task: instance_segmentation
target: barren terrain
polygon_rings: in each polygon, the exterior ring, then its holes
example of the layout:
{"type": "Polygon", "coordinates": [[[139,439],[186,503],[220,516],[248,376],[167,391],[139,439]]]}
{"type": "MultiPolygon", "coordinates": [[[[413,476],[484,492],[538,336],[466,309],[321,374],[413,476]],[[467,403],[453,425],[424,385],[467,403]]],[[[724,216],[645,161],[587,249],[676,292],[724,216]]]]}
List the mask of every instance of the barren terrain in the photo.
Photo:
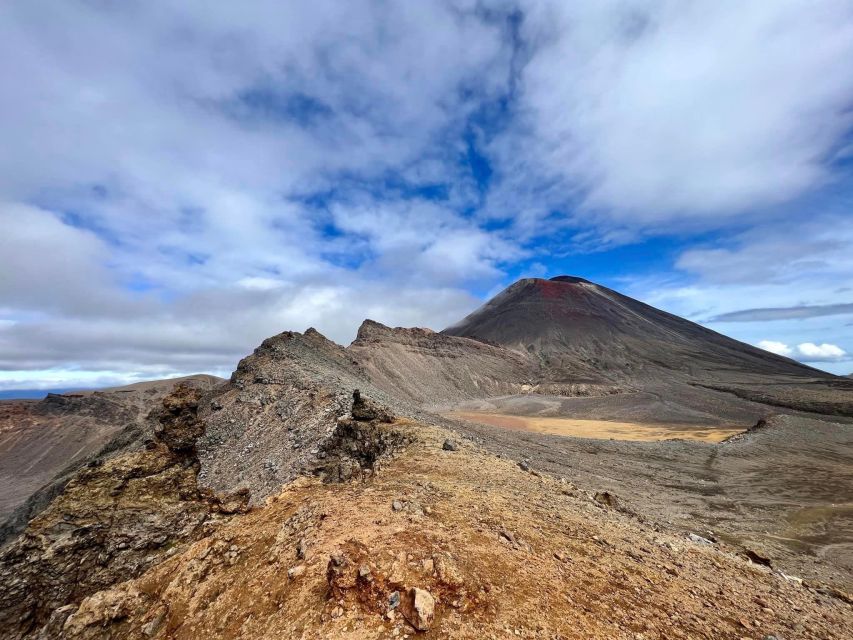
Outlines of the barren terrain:
{"type": "Polygon", "coordinates": [[[59,395],[50,395],[44,400],[0,400],[0,541],[20,528],[61,490],[61,486],[71,473],[87,460],[120,438],[126,441],[141,440],[148,414],[175,385],[184,382],[207,390],[222,383],[222,379],[207,375],[139,383],[124,387],[59,395]],[[32,506],[26,504],[29,498],[34,498],[32,506]]]}
{"type": "Polygon", "coordinates": [[[175,388],[157,385],[51,397],[40,403],[4,404],[0,433],[10,503],[26,499],[1,530],[7,541],[0,554],[0,627],[9,638],[340,638],[437,637],[626,638],[843,638],[851,636],[853,573],[853,420],[850,382],[742,344],[578,278],[522,280],[448,332],[388,327],[367,319],[350,347],[339,346],[313,329],[272,336],[240,362],[227,383],[206,377],[175,388]]]}
{"type": "Polygon", "coordinates": [[[637,423],[603,420],[518,416],[496,413],[455,411],[446,413],[447,417],[510,429],[515,429],[561,436],[600,439],[610,439],[636,441],[656,441],[674,439],[681,439],[711,442],[719,442],[746,430],[742,428],[709,427],[706,425],[637,423]]]}
{"type": "Polygon", "coordinates": [[[64,623],[65,638],[385,638],[411,635],[414,625],[424,623],[424,638],[762,638],[768,635],[814,639],[847,638],[853,631],[850,603],[837,594],[821,593],[739,556],[733,546],[692,541],[614,509],[573,484],[527,472],[466,442],[455,451],[442,451],[442,443],[454,433],[405,421],[389,426],[411,440],[407,448],[366,479],[331,485],[308,477],[295,482],[246,516],[235,516],[198,541],[176,547],[140,577],[86,598],[64,623]],[[428,593],[431,612],[427,622],[407,605],[407,596],[414,587],[428,593]]]}

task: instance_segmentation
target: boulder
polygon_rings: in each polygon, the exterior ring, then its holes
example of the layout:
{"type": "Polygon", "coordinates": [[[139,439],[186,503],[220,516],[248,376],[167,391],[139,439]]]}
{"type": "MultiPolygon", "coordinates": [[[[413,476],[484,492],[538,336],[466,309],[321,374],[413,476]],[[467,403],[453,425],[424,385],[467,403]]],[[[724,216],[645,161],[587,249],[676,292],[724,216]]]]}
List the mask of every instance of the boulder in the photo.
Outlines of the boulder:
{"type": "Polygon", "coordinates": [[[708,545],[712,545],[713,541],[698,535],[694,533],[689,533],[687,537],[691,541],[698,544],[708,545]]]}
{"type": "Polygon", "coordinates": [[[418,631],[425,631],[429,630],[434,620],[435,601],[432,595],[427,591],[416,587],[412,587],[405,593],[405,597],[402,598],[400,607],[403,617],[418,631]]]}

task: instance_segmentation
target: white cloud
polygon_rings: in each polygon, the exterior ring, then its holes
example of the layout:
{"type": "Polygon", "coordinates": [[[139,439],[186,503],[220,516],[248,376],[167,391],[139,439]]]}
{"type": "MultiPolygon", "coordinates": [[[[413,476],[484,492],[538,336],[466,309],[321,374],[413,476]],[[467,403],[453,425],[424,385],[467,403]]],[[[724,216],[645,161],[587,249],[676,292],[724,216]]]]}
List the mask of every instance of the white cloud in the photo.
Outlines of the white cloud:
{"type": "Polygon", "coordinates": [[[789,346],[782,342],[767,340],[760,340],[757,345],[760,348],[775,354],[785,356],[792,356],[793,351],[789,346]]]}
{"type": "Polygon", "coordinates": [[[27,205],[0,201],[0,298],[0,310],[4,307],[27,312],[56,311],[88,315],[102,307],[130,303],[119,292],[115,292],[121,300],[112,298],[110,289],[113,284],[107,265],[110,258],[109,247],[94,233],[65,224],[58,216],[51,212],[27,205]]]}
{"type": "Polygon", "coordinates": [[[0,91],[10,99],[0,101],[0,201],[0,368],[9,372],[60,371],[159,375],[229,367],[269,334],[313,325],[337,341],[348,342],[365,316],[393,324],[445,326],[477,304],[461,284],[501,277],[500,264],[516,255],[515,244],[484,231],[457,211],[471,202],[471,178],[459,170],[457,140],[472,109],[506,89],[508,50],[499,21],[486,20],[471,1],[390,5],[370,0],[343,3],[321,0],[308,8],[261,1],[238,9],[198,2],[135,5],[7,3],[0,7],[0,91]],[[353,193],[368,193],[390,173],[429,183],[447,183],[452,206],[434,206],[415,196],[386,195],[332,198],[334,208],[306,203],[303,197],[344,186],[353,193]]]}
{"type": "Polygon", "coordinates": [[[277,289],[284,285],[282,281],[277,279],[260,277],[247,277],[239,279],[238,284],[242,287],[250,290],[267,291],[277,289]]]}
{"type": "Polygon", "coordinates": [[[728,238],[725,247],[697,247],[683,252],[676,260],[676,267],[696,275],[707,281],[722,284],[751,283],[756,284],[769,284],[799,280],[810,285],[802,290],[813,291],[822,285],[846,281],[853,272],[853,230],[846,215],[828,215],[820,211],[800,212],[796,218],[781,226],[767,225],[758,227],[740,235],[728,238]]]}
{"type": "Polygon", "coordinates": [[[782,342],[769,340],[762,340],[757,343],[758,347],[776,354],[795,358],[804,362],[830,362],[845,359],[846,353],[843,349],[836,345],[828,343],[823,343],[819,345],[809,342],[802,343],[793,348],[782,342]]]}
{"type": "Polygon", "coordinates": [[[144,380],[145,378],[132,375],[117,375],[110,371],[85,371],[53,369],[45,370],[21,371],[10,372],[0,371],[0,391],[23,389],[35,389],[98,388],[126,385],[144,380]]]}
{"type": "Polygon", "coordinates": [[[494,145],[507,181],[504,189],[493,196],[492,205],[500,211],[519,207],[511,191],[519,192],[527,208],[544,212],[569,196],[584,204],[583,222],[597,221],[607,233],[614,224],[641,228],[675,224],[683,228],[721,226],[748,210],[784,202],[833,178],[827,161],[850,126],[849,96],[853,93],[853,76],[846,69],[853,56],[853,5],[847,0],[826,0],[805,4],[796,0],[683,2],[662,0],[612,1],[596,2],[530,2],[522,33],[534,49],[519,78],[520,112],[524,119],[516,127],[517,138],[498,139],[494,145]]]}
{"type": "Polygon", "coordinates": [[[810,342],[802,343],[797,346],[797,352],[803,360],[813,362],[839,360],[846,356],[846,352],[835,344],[823,343],[819,345],[810,342]]]}
{"type": "Polygon", "coordinates": [[[57,369],[80,371],[112,371],[128,375],[144,371],[151,377],[205,371],[217,373],[232,370],[239,359],[248,353],[265,338],[285,330],[304,330],[312,325],[333,340],[345,344],[352,340],[361,321],[368,317],[393,326],[427,326],[437,329],[443,328],[472,310],[479,302],[470,294],[453,287],[400,287],[392,282],[367,282],[353,275],[340,272],[338,283],[309,282],[270,290],[248,289],[238,286],[207,289],[157,307],[147,313],[134,317],[113,317],[102,311],[101,317],[44,316],[0,327],[0,369],[19,379],[23,371],[57,369]]]}
{"type": "Polygon", "coordinates": [[[675,260],[678,271],[660,277],[631,279],[626,286],[627,292],[651,304],[708,326],[749,344],[758,344],[771,335],[774,341],[791,347],[790,357],[811,362],[822,362],[821,367],[836,373],[848,373],[847,366],[831,358],[816,360],[798,351],[796,345],[814,341],[814,336],[821,336],[821,341],[848,349],[851,338],[850,325],[838,316],[817,312],[831,309],[846,310],[853,299],[849,284],[853,278],[853,230],[846,215],[820,212],[821,206],[807,214],[798,206],[799,215],[783,225],[760,225],[737,235],[722,236],[711,244],[683,250],[675,260]],[[734,322],[730,320],[755,315],[755,322],[734,322]]]}
{"type": "Polygon", "coordinates": [[[340,204],[332,207],[333,220],[339,229],[366,241],[360,248],[357,242],[350,243],[344,250],[357,255],[360,249],[369,263],[363,269],[383,273],[409,273],[409,277],[421,283],[446,284],[457,282],[474,282],[500,277],[499,265],[519,259],[525,254],[514,242],[483,230],[473,221],[463,218],[447,207],[422,200],[396,201],[391,200],[340,204]]]}

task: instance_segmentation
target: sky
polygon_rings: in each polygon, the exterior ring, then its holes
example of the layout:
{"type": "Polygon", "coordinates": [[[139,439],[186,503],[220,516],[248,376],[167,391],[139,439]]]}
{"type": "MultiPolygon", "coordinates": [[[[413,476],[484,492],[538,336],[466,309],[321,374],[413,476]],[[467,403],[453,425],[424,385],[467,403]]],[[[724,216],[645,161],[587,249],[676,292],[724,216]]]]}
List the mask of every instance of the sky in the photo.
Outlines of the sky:
{"type": "Polygon", "coordinates": [[[842,375],[853,369],[853,0],[591,0],[578,2],[509,0],[246,2],[76,1],[10,0],[0,8],[0,389],[107,385],[198,372],[226,375],[268,335],[311,327],[347,345],[365,317],[394,326],[444,328],[520,277],[582,276],[746,342],[842,375]]]}

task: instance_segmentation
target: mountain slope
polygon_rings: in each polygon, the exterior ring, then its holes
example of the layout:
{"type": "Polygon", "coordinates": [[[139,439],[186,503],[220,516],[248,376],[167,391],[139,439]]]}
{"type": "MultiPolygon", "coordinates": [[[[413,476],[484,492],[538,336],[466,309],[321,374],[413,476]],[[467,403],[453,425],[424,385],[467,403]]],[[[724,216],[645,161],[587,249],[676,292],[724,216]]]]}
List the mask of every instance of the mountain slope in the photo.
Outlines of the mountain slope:
{"type": "Polygon", "coordinates": [[[425,406],[478,398],[523,393],[535,380],[538,368],[535,362],[526,354],[474,340],[440,334],[429,329],[413,328],[391,328],[371,320],[365,320],[360,328],[356,339],[347,349],[375,385],[387,393],[405,398],[425,406]]]}
{"type": "Polygon", "coordinates": [[[581,278],[560,276],[550,280],[526,279],[518,281],[461,321],[443,331],[445,335],[468,337],[534,354],[541,362],[542,376],[556,382],[564,380],[595,382],[670,378],[726,382],[749,381],[757,376],[832,379],[831,375],[745,344],[581,278]]]}
{"type": "Polygon", "coordinates": [[[39,411],[56,414],[56,427],[85,428],[92,413],[119,435],[65,471],[54,502],[34,504],[26,531],[0,551],[0,637],[128,638],[267,637],[337,638],[428,637],[627,638],[850,637],[851,596],[823,583],[849,588],[851,420],[830,424],[788,415],[760,422],[748,433],[723,444],[686,441],[637,442],[576,438],[461,423],[432,413],[443,406],[476,403],[509,413],[731,428],[767,415],[768,405],[748,398],[759,392],[796,404],[821,401],[819,384],[843,398],[851,383],[763,353],[579,279],[519,282],[486,311],[466,320],[476,339],[419,329],[394,329],[366,320],[353,344],[344,349],[315,331],[285,332],[264,341],[222,385],[181,386],[168,396],[149,388],[47,400],[39,411]],[[120,394],[127,414],[100,407],[120,394]],[[805,580],[787,578],[792,566],[805,580]]]}

